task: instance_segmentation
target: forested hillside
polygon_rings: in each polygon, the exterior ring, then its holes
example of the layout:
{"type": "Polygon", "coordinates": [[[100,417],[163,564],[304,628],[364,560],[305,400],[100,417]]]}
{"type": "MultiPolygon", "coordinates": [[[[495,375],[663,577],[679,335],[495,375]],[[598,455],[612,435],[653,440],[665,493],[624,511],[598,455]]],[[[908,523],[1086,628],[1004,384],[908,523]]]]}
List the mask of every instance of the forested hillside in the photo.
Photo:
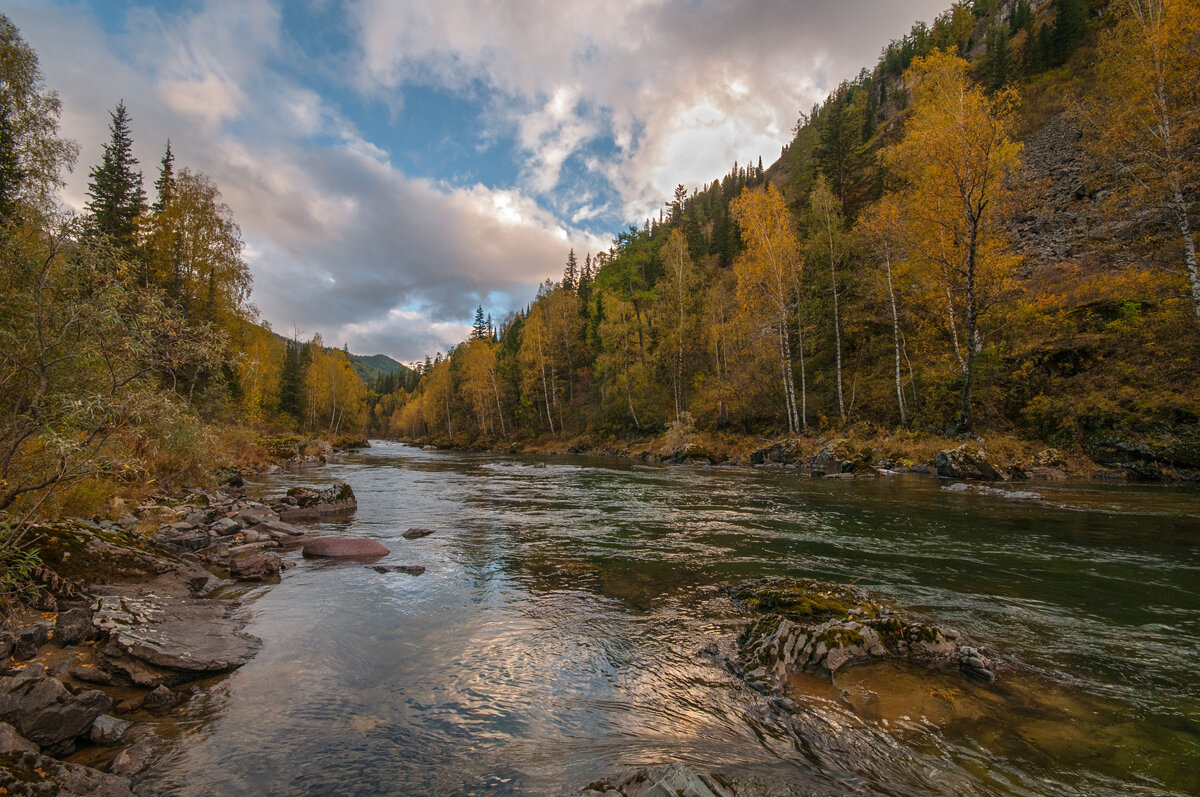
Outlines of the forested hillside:
{"type": "Polygon", "coordinates": [[[1184,468],[1200,468],[1200,295],[1194,247],[1200,138],[1200,10],[1195,0],[1113,0],[964,1],[884,49],[876,65],[840,85],[820,106],[800,114],[794,138],[772,166],[734,164],[727,176],[690,192],[680,185],[657,217],[619,234],[608,251],[568,255],[561,281],[546,281],[530,305],[498,326],[478,324],[469,341],[425,363],[418,384],[401,384],[372,402],[372,433],[482,446],[538,438],[571,441],[578,447],[668,433],[668,444],[697,430],[735,434],[825,433],[853,428],[909,429],[947,435],[997,431],[1083,452],[1100,462],[1146,461],[1184,468]]]}

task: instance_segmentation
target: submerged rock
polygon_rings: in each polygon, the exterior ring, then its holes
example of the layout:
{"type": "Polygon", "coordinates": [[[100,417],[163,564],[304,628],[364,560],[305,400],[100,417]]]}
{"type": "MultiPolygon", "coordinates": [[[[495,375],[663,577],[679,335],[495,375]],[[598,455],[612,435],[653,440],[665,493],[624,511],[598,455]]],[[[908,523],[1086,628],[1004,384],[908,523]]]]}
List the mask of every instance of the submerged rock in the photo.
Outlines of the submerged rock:
{"type": "Polygon", "coordinates": [[[828,678],[847,666],[879,660],[908,660],[939,669],[957,666],[977,680],[994,680],[991,662],[972,649],[963,646],[959,633],[906,617],[869,600],[865,593],[857,588],[808,580],[767,579],[730,590],[732,599],[748,610],[763,613],[739,635],[737,658],[729,663],[732,669],[752,685],[765,692],[779,691],[790,673],[809,673],[828,678]]]}
{"type": "Polygon", "coordinates": [[[435,530],[424,528],[415,528],[410,528],[401,535],[406,539],[411,540],[422,538],[434,534],[435,530]]]}
{"type": "Polygon", "coordinates": [[[415,576],[423,574],[426,570],[425,566],[409,565],[403,565],[399,566],[374,566],[370,569],[382,574],[393,573],[403,573],[415,576]]]}
{"type": "Polygon", "coordinates": [[[303,548],[303,555],[307,557],[332,558],[372,558],[387,555],[390,551],[376,540],[365,538],[341,537],[320,537],[308,541],[303,548]]]}
{"type": "Polygon", "coordinates": [[[579,793],[580,797],[736,797],[736,792],[728,785],[713,775],[696,772],[684,764],[677,762],[666,766],[640,769],[628,774],[593,783],[579,793]]]}
{"type": "Polygon", "coordinates": [[[940,488],[946,491],[962,493],[971,492],[983,495],[987,495],[1014,500],[1042,500],[1043,496],[1039,493],[1030,491],[1012,490],[991,487],[986,485],[969,485],[965,483],[959,482],[940,488]]]}

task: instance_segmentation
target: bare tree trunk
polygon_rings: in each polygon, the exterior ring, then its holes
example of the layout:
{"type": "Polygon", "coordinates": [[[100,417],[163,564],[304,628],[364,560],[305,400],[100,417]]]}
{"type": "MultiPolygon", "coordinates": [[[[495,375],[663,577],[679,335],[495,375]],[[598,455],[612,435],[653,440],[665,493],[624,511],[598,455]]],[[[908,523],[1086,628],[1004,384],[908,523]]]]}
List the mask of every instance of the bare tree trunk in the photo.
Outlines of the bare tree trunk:
{"type": "Polygon", "coordinates": [[[787,339],[787,324],[786,313],[782,313],[778,323],[782,378],[785,396],[785,409],[789,426],[789,434],[795,434],[798,430],[799,425],[795,394],[794,380],[790,350],[787,339]]]}
{"type": "Polygon", "coordinates": [[[836,274],[836,268],[831,245],[831,272],[833,292],[833,303],[836,350],[836,374],[839,411],[842,423],[846,422],[846,413],[843,392],[842,355],[842,346],[840,325],[839,296],[836,274]]]}
{"type": "Polygon", "coordinates": [[[1177,178],[1173,187],[1173,207],[1184,240],[1185,254],[1185,264],[1191,287],[1194,306],[1198,321],[1200,321],[1200,269],[1198,269],[1196,246],[1189,224],[1186,204],[1177,178]]]}
{"type": "Polygon", "coordinates": [[[507,435],[504,421],[502,408],[500,400],[500,396],[496,379],[495,372],[493,369],[489,369],[489,374],[492,384],[502,436],[507,440],[507,435]]]}
{"type": "Polygon", "coordinates": [[[897,306],[890,262],[890,252],[885,251],[884,255],[889,296],[893,322],[895,357],[895,380],[900,417],[902,426],[907,428],[907,420],[901,380],[901,356],[900,337],[897,306]]]}
{"type": "Polygon", "coordinates": [[[542,357],[540,367],[544,391],[544,397],[548,421],[553,435],[557,436],[555,429],[553,417],[551,411],[550,393],[547,380],[545,361],[542,357]]]}

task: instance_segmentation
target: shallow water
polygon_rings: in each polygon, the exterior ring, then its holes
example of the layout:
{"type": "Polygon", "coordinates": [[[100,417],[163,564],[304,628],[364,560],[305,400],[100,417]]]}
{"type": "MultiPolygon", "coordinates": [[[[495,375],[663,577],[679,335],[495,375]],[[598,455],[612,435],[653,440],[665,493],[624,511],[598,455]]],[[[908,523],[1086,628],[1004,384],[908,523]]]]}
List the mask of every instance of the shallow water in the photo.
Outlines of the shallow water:
{"type": "Polygon", "coordinates": [[[418,450],[381,442],[346,462],[256,486],[270,494],[292,485],[347,480],[360,499],[357,513],[314,530],[378,538],[393,552],[379,563],[425,565],[425,575],[380,574],[360,564],[298,561],[278,585],[243,591],[264,649],[250,664],[188,702],[159,728],[172,741],[149,786],[177,795],[342,794],[570,794],[624,767],[680,760],[734,777],[752,794],[1200,794],[1200,492],[1167,488],[1043,484],[1044,503],[945,492],[928,479],[814,480],[789,470],[654,466],[587,458],[539,459],[418,450]],[[994,689],[893,665],[844,670],[835,685],[804,678],[792,683],[800,713],[782,713],[698,650],[713,640],[727,656],[744,619],[713,586],[768,575],[803,576],[856,584],[965,633],[1003,663],[1002,678],[994,689]],[[412,525],[437,529],[431,537],[408,542],[399,536],[412,525]]]}

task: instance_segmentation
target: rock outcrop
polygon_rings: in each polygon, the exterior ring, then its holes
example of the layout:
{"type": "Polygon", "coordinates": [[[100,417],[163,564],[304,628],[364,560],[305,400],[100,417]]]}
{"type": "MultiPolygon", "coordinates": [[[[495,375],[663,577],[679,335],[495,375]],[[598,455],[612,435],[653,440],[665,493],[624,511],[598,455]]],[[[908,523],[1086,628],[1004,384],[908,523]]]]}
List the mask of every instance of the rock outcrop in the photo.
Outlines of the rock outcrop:
{"type": "Polygon", "coordinates": [[[279,512],[280,519],[285,521],[315,519],[328,515],[349,512],[357,509],[357,502],[350,484],[340,482],[322,490],[308,487],[297,487],[289,489],[287,497],[294,500],[294,508],[284,509],[279,512]]]}
{"type": "Polygon", "coordinates": [[[942,450],[935,457],[935,467],[939,476],[945,478],[988,481],[1000,481],[1008,478],[1000,467],[990,460],[984,449],[979,444],[965,443],[955,448],[942,450]]]}
{"type": "Polygon", "coordinates": [[[147,688],[162,685],[172,686],[212,674],[230,671],[245,664],[261,647],[261,640],[243,631],[245,621],[237,616],[238,604],[230,601],[165,598],[149,595],[102,597],[97,599],[93,625],[107,635],[107,641],[100,651],[100,658],[105,670],[118,673],[133,683],[147,688]]]}

